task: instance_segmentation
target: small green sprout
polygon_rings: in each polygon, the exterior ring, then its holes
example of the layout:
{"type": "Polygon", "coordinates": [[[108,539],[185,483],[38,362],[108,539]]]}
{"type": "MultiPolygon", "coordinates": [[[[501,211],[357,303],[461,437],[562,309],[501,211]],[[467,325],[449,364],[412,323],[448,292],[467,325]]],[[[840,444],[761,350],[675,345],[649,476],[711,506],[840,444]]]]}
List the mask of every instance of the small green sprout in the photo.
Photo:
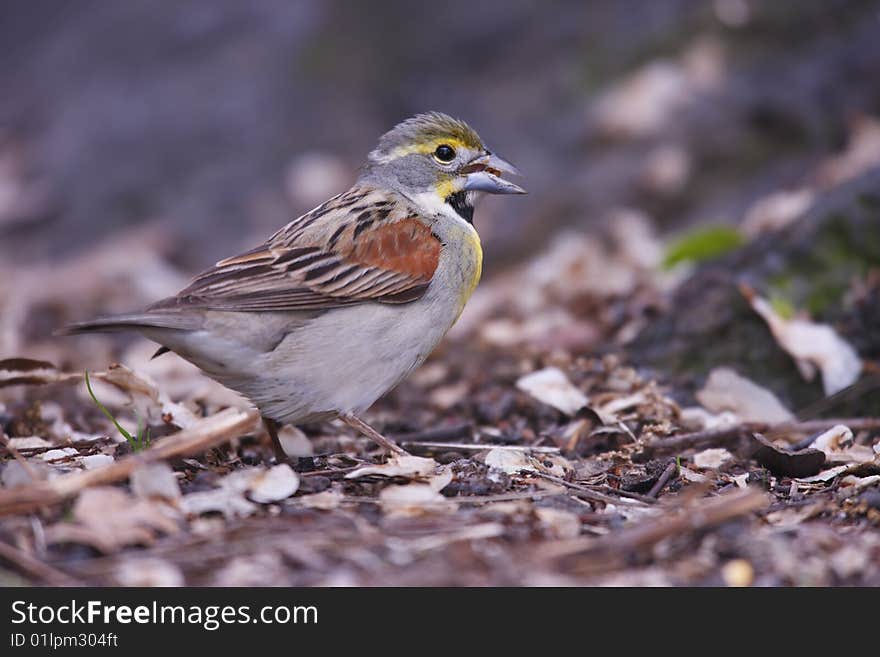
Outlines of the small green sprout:
{"type": "Polygon", "coordinates": [[[145,424],[140,416],[136,416],[138,424],[135,437],[123,427],[122,427],[115,417],[97,398],[92,389],[89,378],[89,373],[86,369],[84,373],[85,383],[89,394],[94,403],[99,409],[113,424],[120,433],[127,441],[134,452],[138,452],[149,446],[150,442],[150,429],[145,424]]]}

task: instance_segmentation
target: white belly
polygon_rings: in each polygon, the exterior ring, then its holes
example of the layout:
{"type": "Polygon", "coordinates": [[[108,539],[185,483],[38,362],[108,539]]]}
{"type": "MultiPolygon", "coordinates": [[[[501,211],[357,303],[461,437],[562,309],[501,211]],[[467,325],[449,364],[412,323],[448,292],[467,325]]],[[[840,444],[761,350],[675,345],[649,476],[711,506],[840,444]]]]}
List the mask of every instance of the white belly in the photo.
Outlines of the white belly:
{"type": "Polygon", "coordinates": [[[454,321],[456,315],[439,305],[419,301],[401,306],[366,304],[328,312],[288,335],[276,349],[263,357],[263,374],[253,380],[252,388],[246,392],[267,416],[286,422],[297,422],[339,413],[360,413],[398,383],[427,357],[454,321]]]}

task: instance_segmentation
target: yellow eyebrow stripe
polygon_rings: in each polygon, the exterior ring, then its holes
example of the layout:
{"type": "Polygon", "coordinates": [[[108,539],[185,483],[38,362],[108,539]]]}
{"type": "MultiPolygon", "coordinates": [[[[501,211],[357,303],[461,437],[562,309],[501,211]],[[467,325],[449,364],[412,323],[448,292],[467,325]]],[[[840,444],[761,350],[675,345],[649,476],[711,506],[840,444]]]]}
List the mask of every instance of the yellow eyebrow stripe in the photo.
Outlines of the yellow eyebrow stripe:
{"type": "Polygon", "coordinates": [[[409,154],[416,153],[426,154],[433,153],[440,144],[447,144],[457,149],[465,149],[469,147],[462,141],[453,137],[444,137],[429,141],[395,148],[390,155],[390,159],[395,159],[409,154]]]}

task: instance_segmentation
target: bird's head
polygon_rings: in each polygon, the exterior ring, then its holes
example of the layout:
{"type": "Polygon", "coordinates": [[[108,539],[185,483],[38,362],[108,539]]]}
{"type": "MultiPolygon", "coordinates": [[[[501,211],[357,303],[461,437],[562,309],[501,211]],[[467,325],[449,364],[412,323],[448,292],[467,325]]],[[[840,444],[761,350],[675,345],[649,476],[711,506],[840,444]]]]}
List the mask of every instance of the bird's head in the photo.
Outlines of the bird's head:
{"type": "Polygon", "coordinates": [[[396,190],[414,199],[425,199],[448,204],[465,220],[472,222],[474,202],[480,193],[501,194],[526,194],[520,186],[502,178],[502,174],[517,174],[515,167],[487,149],[477,133],[464,122],[438,112],[430,112],[412,117],[402,122],[381,137],[378,145],[370,154],[362,177],[396,190]]]}

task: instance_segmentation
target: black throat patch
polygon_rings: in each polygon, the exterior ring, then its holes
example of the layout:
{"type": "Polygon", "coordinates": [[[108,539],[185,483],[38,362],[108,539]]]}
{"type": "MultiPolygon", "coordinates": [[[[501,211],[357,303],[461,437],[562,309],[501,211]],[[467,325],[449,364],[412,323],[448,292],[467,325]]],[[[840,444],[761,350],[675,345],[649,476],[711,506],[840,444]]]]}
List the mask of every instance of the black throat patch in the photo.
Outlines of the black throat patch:
{"type": "Polygon", "coordinates": [[[474,208],[470,194],[466,191],[459,191],[448,196],[444,201],[451,206],[457,214],[469,223],[473,223],[474,208]]]}

